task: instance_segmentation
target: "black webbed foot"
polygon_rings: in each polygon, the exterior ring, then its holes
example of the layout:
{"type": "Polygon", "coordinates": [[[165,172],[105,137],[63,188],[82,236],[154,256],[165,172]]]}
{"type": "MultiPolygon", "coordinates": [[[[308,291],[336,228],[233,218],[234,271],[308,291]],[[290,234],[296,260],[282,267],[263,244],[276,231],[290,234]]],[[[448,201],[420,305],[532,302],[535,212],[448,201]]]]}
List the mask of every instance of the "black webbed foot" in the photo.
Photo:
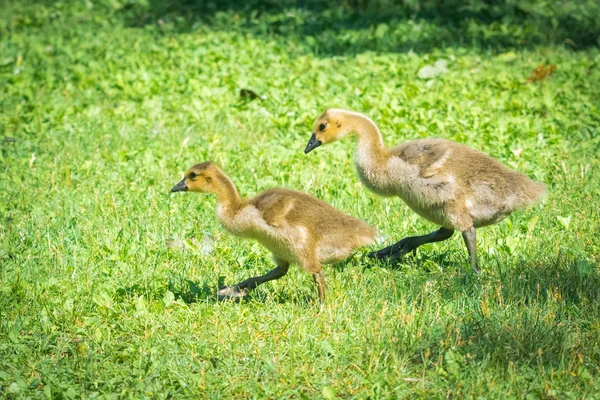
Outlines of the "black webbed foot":
{"type": "Polygon", "coordinates": [[[371,252],[367,256],[371,258],[392,260],[401,258],[408,253],[412,251],[416,254],[416,249],[420,244],[418,240],[414,237],[407,237],[392,245],[378,251],[371,252]]]}
{"type": "Polygon", "coordinates": [[[248,290],[245,288],[241,288],[238,284],[233,286],[229,286],[220,288],[217,294],[218,294],[219,299],[233,299],[235,298],[242,299],[248,296],[248,290]]]}
{"type": "Polygon", "coordinates": [[[427,235],[407,237],[392,245],[378,251],[372,252],[367,255],[371,258],[394,260],[402,257],[412,251],[416,254],[416,249],[423,244],[437,242],[449,239],[453,233],[452,229],[441,227],[441,228],[427,235]]]}

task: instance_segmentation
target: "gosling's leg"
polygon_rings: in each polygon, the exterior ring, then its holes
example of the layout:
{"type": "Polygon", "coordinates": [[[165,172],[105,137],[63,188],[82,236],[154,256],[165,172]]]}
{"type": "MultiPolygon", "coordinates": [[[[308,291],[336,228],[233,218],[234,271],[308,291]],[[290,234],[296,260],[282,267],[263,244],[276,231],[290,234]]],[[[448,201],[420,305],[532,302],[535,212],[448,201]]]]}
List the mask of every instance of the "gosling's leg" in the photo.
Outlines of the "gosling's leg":
{"type": "Polygon", "coordinates": [[[476,231],[474,227],[471,228],[462,232],[463,239],[467,247],[471,267],[475,270],[476,274],[480,272],[478,261],[476,239],[476,231]]]}
{"type": "Polygon", "coordinates": [[[378,251],[372,252],[368,254],[368,257],[380,259],[395,259],[403,257],[406,254],[424,244],[442,241],[449,239],[453,234],[454,230],[441,227],[441,228],[427,235],[409,237],[405,238],[394,244],[378,251]]]}
{"type": "Polygon", "coordinates": [[[324,271],[322,268],[318,273],[314,273],[313,276],[315,282],[317,286],[319,299],[321,309],[324,305],[325,295],[325,291],[326,287],[324,277],[324,271]]]}
{"type": "Polygon", "coordinates": [[[325,292],[326,288],[324,276],[324,271],[322,266],[315,253],[315,247],[307,247],[300,258],[300,262],[303,269],[304,270],[312,274],[315,283],[317,287],[320,305],[321,308],[323,308],[325,297],[325,292]]]}
{"type": "Polygon", "coordinates": [[[232,286],[222,288],[218,291],[218,295],[224,297],[235,297],[239,298],[247,296],[249,292],[261,284],[269,281],[278,279],[286,275],[289,269],[289,262],[287,261],[276,258],[277,267],[266,274],[261,276],[252,277],[232,286]]]}

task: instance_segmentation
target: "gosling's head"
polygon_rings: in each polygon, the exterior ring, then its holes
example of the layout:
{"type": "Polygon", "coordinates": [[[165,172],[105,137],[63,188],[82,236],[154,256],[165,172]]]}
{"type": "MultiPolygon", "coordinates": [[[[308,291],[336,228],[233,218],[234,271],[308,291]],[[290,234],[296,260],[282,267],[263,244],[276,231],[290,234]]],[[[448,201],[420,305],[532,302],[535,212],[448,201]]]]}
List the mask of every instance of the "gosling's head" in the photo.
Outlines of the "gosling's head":
{"type": "Polygon", "coordinates": [[[171,192],[188,191],[206,193],[215,193],[217,189],[220,175],[220,171],[214,163],[209,161],[210,162],[204,162],[193,166],[185,173],[184,178],[171,189],[171,192]]]}
{"type": "Polygon", "coordinates": [[[346,116],[347,112],[339,109],[328,109],[318,118],[314,122],[312,130],[312,135],[305,149],[305,154],[309,152],[323,144],[331,143],[340,139],[352,131],[351,125],[347,123],[346,116]]]}

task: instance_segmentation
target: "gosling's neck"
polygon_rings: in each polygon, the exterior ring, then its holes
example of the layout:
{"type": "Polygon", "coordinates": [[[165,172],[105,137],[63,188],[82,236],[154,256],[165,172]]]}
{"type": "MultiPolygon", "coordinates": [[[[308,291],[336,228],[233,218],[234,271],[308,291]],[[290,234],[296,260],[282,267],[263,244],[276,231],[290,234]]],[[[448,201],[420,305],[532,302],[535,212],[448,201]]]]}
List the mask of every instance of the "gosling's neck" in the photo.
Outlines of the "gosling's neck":
{"type": "Polygon", "coordinates": [[[373,159],[380,160],[386,158],[388,152],[385,146],[380,132],[376,124],[369,118],[361,114],[352,112],[347,112],[347,120],[349,124],[349,129],[358,136],[357,150],[357,154],[361,154],[373,159]]]}
{"type": "Polygon", "coordinates": [[[228,212],[235,212],[243,205],[244,201],[242,197],[240,196],[236,187],[232,181],[225,174],[221,173],[217,175],[218,186],[214,193],[217,196],[218,206],[228,212]]]}

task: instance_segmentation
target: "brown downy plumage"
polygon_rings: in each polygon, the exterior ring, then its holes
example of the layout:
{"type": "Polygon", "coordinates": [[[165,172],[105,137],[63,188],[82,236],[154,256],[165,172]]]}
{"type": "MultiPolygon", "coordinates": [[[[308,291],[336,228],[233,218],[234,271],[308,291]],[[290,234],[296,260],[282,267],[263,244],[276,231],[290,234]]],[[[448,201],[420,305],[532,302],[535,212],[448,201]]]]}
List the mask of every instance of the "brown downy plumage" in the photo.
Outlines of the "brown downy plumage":
{"type": "Polygon", "coordinates": [[[273,253],[277,267],[265,275],[250,278],[233,286],[220,289],[218,295],[229,297],[245,297],[248,292],[264,282],[281,278],[287,273],[290,263],[297,263],[306,271],[312,274],[317,285],[320,302],[324,304],[325,286],[322,264],[332,264],[348,258],[358,247],[368,245],[374,241],[375,230],[358,219],[346,215],[320,200],[300,192],[278,188],[268,190],[250,199],[241,198],[233,182],[213,162],[205,162],[194,166],[187,171],[184,178],[171,191],[189,191],[215,194],[218,200],[217,217],[222,226],[235,235],[257,240],[273,253]]]}
{"type": "Polygon", "coordinates": [[[468,250],[472,267],[478,272],[475,228],[497,223],[516,209],[531,205],[543,198],[545,194],[545,185],[531,180],[525,175],[511,170],[488,156],[465,145],[443,139],[423,139],[410,141],[393,148],[387,148],[375,123],[362,114],[339,109],[328,109],[313,124],[313,134],[305,150],[306,154],[320,145],[336,141],[350,133],[355,133],[358,137],[355,163],[360,180],[372,191],[383,196],[397,196],[403,199],[410,208],[425,218],[441,226],[439,230],[423,236],[408,237],[384,249],[370,253],[369,257],[382,258],[399,258],[423,244],[445,240],[451,237],[455,229],[461,231],[468,250]]]}

